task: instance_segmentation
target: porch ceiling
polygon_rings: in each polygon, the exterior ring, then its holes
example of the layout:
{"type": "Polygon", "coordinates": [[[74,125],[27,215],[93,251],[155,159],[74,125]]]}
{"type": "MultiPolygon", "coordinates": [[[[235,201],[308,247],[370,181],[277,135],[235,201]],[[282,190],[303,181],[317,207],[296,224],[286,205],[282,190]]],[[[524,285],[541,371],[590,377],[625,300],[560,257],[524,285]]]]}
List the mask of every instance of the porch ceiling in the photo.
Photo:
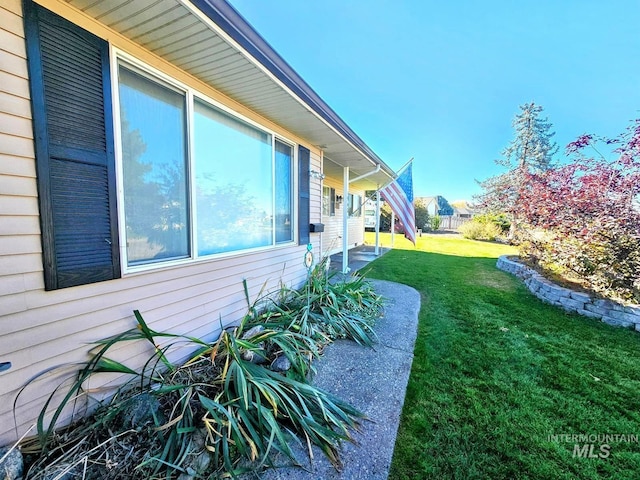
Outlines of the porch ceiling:
{"type": "Polygon", "coordinates": [[[187,72],[231,98],[324,150],[324,155],[334,163],[325,174],[342,178],[341,167],[350,167],[351,178],[372,171],[379,162],[382,166],[381,171],[361,182],[366,188],[372,188],[377,184],[384,184],[394,175],[392,170],[378,157],[369,148],[266,43],[230,5],[220,0],[160,0],[153,2],[142,0],[113,0],[98,3],[94,0],[68,0],[69,4],[129,39],[187,72]]]}

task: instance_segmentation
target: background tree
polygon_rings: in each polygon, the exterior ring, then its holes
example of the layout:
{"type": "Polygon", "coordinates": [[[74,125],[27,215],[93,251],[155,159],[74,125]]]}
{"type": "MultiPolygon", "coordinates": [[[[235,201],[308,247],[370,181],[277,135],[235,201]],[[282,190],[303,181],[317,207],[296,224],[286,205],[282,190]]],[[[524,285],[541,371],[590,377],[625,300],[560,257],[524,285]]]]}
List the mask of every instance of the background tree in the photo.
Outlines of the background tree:
{"type": "Polygon", "coordinates": [[[430,220],[429,214],[426,206],[424,200],[418,198],[414,202],[415,220],[416,228],[426,231],[429,224],[430,220]]]}
{"type": "Polygon", "coordinates": [[[544,108],[532,102],[520,106],[520,113],[516,115],[512,123],[515,133],[514,138],[502,152],[502,158],[495,160],[497,164],[507,168],[506,172],[489,178],[479,183],[483,191],[480,195],[474,197],[474,201],[480,210],[487,213],[507,212],[510,216],[512,227],[517,227],[519,212],[521,208],[520,200],[524,191],[527,187],[528,175],[546,171],[554,165],[553,157],[558,152],[558,146],[551,138],[556,134],[552,130],[552,125],[546,117],[541,117],[544,108]]]}

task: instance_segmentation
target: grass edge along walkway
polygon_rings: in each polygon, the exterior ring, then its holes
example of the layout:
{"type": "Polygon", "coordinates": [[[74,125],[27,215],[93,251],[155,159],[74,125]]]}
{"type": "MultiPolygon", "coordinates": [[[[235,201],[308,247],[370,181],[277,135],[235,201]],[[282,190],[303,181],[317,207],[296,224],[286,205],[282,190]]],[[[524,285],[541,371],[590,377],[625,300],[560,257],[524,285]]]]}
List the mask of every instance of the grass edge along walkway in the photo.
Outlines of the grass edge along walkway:
{"type": "MultiPolygon", "coordinates": [[[[395,249],[370,264],[365,276],[408,284],[421,292],[422,302],[414,358],[390,474],[392,479],[445,478],[636,479],[640,474],[640,335],[546,305],[533,296],[519,280],[495,267],[497,256],[514,252],[507,246],[434,235],[419,237],[417,249],[396,234],[395,249]],[[573,435],[591,436],[592,441],[576,442],[573,435]]],[[[389,244],[388,236],[383,236],[383,244],[389,244]]]]}

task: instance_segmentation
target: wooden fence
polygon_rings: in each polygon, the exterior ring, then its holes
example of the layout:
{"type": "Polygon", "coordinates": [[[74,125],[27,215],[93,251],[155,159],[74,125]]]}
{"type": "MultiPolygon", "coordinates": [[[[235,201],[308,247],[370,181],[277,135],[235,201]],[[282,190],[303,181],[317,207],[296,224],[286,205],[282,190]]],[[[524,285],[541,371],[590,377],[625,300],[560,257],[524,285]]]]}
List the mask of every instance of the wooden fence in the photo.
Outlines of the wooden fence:
{"type": "Polygon", "coordinates": [[[439,231],[457,231],[460,226],[467,222],[471,220],[471,218],[467,218],[452,216],[440,216],[441,221],[440,224],[439,231]]]}

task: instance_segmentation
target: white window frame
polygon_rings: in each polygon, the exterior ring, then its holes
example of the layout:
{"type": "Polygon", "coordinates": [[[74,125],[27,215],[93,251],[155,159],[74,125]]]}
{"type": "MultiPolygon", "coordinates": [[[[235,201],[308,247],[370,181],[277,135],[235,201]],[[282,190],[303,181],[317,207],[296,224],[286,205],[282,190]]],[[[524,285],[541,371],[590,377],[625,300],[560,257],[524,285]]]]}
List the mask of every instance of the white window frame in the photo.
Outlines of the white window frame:
{"type": "Polygon", "coordinates": [[[122,275],[156,270],[202,262],[214,261],[224,258],[245,256],[260,252],[285,248],[297,245],[299,232],[298,223],[298,197],[299,187],[298,156],[298,143],[247,117],[188,85],[177,80],[169,75],[110,44],[111,77],[113,122],[115,149],[118,219],[118,234],[120,241],[120,262],[122,275]],[[195,174],[193,153],[194,149],[194,128],[193,124],[194,104],[196,98],[270,135],[271,139],[272,203],[275,212],[275,140],[277,140],[292,147],[292,240],[276,243],[275,222],[270,245],[201,256],[198,255],[195,174]],[[120,63],[153,81],[173,89],[185,95],[187,162],[187,186],[188,191],[189,237],[190,255],[185,258],[129,266],[127,258],[123,168],[118,68],[120,63]]]}

